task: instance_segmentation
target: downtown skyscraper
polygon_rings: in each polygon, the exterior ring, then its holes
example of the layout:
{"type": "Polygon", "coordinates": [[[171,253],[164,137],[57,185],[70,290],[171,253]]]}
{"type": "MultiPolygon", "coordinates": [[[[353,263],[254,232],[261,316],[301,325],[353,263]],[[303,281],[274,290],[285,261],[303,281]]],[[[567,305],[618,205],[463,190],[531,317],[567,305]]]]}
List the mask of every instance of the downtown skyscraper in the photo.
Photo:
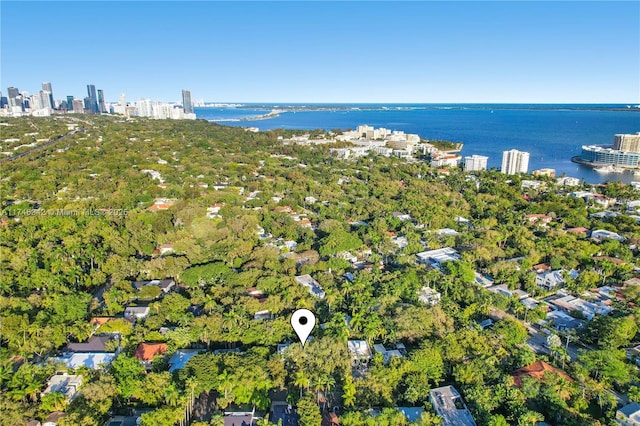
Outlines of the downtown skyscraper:
{"type": "Polygon", "coordinates": [[[183,108],[185,114],[190,114],[194,113],[193,106],[191,99],[191,92],[188,90],[182,90],[183,108]]]}
{"type": "Polygon", "coordinates": [[[87,85],[87,89],[88,95],[85,99],[85,108],[88,112],[94,114],[99,112],[98,102],[95,85],[87,85]]]}

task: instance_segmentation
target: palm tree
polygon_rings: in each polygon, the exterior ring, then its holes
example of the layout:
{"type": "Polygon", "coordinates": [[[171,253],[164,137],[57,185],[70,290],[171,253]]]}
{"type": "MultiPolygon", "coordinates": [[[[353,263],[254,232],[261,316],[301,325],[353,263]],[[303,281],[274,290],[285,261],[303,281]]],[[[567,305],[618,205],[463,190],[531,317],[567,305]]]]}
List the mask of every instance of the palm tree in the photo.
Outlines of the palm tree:
{"type": "Polygon", "coordinates": [[[308,388],[310,385],[310,381],[309,379],[301,369],[300,371],[296,372],[295,381],[294,380],[294,385],[298,387],[300,391],[300,399],[302,399],[303,388],[309,389],[308,388]]]}

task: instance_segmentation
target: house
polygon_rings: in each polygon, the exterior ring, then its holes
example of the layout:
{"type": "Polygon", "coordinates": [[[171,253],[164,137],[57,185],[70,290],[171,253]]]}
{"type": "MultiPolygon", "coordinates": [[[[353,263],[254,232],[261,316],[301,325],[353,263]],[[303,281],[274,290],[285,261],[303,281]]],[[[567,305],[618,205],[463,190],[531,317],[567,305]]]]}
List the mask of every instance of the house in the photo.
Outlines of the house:
{"type": "Polygon", "coordinates": [[[405,213],[399,212],[395,211],[397,212],[393,212],[393,216],[398,219],[402,221],[404,221],[411,220],[412,218],[410,215],[405,213]]]}
{"type": "Polygon", "coordinates": [[[420,302],[427,304],[432,305],[432,306],[438,304],[441,300],[441,294],[435,290],[429,287],[424,286],[418,292],[418,298],[420,302]]]}
{"type": "Polygon", "coordinates": [[[622,407],[616,411],[616,424],[623,426],[640,426],[640,403],[636,402],[633,402],[622,407]]]}
{"type": "Polygon", "coordinates": [[[250,412],[247,411],[243,412],[225,412],[223,426],[253,426],[254,415],[255,409],[250,412]]]}
{"type": "Polygon", "coordinates": [[[140,416],[115,416],[110,418],[107,422],[105,426],[138,426],[140,423],[140,416]]]}
{"type": "Polygon", "coordinates": [[[348,340],[347,345],[348,349],[352,356],[352,362],[354,366],[359,365],[365,365],[369,362],[372,357],[372,353],[368,343],[364,340],[348,340]]]}
{"type": "Polygon", "coordinates": [[[292,406],[292,405],[285,401],[273,401],[271,405],[270,414],[269,419],[271,423],[280,424],[283,426],[297,426],[300,418],[296,411],[292,406]]]}
{"type": "Polygon", "coordinates": [[[42,421],[42,426],[56,426],[61,419],[66,415],[64,412],[54,412],[50,414],[42,421]]]}
{"type": "Polygon", "coordinates": [[[475,283],[485,288],[490,287],[494,285],[494,281],[491,277],[484,275],[481,274],[476,271],[475,274],[475,283]]]}
{"type": "Polygon", "coordinates": [[[169,372],[171,373],[174,371],[182,369],[192,357],[202,352],[202,350],[198,349],[178,349],[171,357],[169,361],[169,372]]]}
{"type": "Polygon", "coordinates": [[[565,232],[570,233],[577,234],[575,235],[585,236],[589,233],[589,229],[588,229],[584,227],[573,227],[575,228],[571,228],[565,229],[565,232]]]}
{"type": "Polygon", "coordinates": [[[357,262],[358,262],[358,258],[354,255],[351,253],[347,251],[343,251],[341,252],[336,254],[336,258],[342,259],[348,262],[353,264],[357,262]]]}
{"type": "Polygon", "coordinates": [[[637,278],[635,277],[628,280],[627,279],[624,283],[623,282],[624,286],[633,285],[640,285],[640,278],[637,278]]]}
{"type": "Polygon", "coordinates": [[[452,386],[444,386],[430,391],[429,399],[436,412],[442,419],[441,426],[477,426],[470,412],[467,408],[458,391],[452,386]]]}
{"type": "Polygon", "coordinates": [[[305,274],[306,275],[296,276],[295,278],[298,283],[303,286],[308,288],[310,294],[315,297],[322,299],[326,298],[325,297],[325,293],[319,283],[309,275],[305,274]]]}
{"type": "Polygon", "coordinates": [[[133,288],[139,291],[142,288],[146,286],[156,286],[160,288],[165,294],[172,290],[175,286],[175,281],[172,279],[161,279],[163,280],[140,281],[136,281],[132,283],[133,288]]]}
{"type": "Polygon", "coordinates": [[[52,376],[47,383],[46,389],[42,392],[41,396],[45,395],[52,392],[58,392],[64,395],[69,402],[77,396],[79,387],[82,385],[83,375],[70,375],[66,374],[57,374],[52,376]]]}
{"type": "Polygon", "coordinates": [[[547,215],[541,214],[527,214],[526,216],[525,214],[525,219],[531,224],[536,224],[538,225],[545,226],[553,220],[553,217],[547,215]]]}
{"type": "Polygon", "coordinates": [[[591,232],[590,238],[594,239],[598,241],[602,241],[605,239],[612,239],[616,240],[620,242],[624,242],[625,238],[614,232],[606,230],[600,229],[599,230],[595,230],[591,232]]]}
{"type": "MultiPolygon", "coordinates": [[[[563,270],[558,270],[554,271],[550,271],[539,273],[536,276],[535,281],[537,286],[546,290],[549,291],[555,288],[562,286],[566,281],[563,270]]],[[[570,270],[567,274],[573,279],[577,278],[578,274],[576,270],[570,270]]]]}
{"type": "Polygon", "coordinates": [[[601,302],[589,302],[579,298],[569,295],[564,296],[550,301],[550,303],[567,313],[574,312],[579,312],[582,316],[588,320],[592,319],[597,315],[605,315],[611,312],[612,308],[601,302]]]}
{"type": "Polygon", "coordinates": [[[404,236],[396,236],[392,238],[391,237],[391,242],[396,245],[399,249],[402,249],[408,246],[408,239],[404,236]]]}
{"type": "Polygon", "coordinates": [[[100,369],[104,366],[110,365],[117,355],[116,353],[102,352],[84,352],[80,353],[66,353],[59,357],[48,358],[53,362],[59,362],[64,364],[67,368],[72,369],[83,367],[90,369],[100,369]]]}
{"type": "Polygon", "coordinates": [[[443,228],[435,231],[435,233],[439,236],[449,236],[454,237],[459,235],[460,234],[456,231],[450,228],[443,228]]]}
{"type": "Polygon", "coordinates": [[[130,306],[125,309],[124,314],[125,318],[130,320],[145,319],[148,315],[150,310],[148,306],[130,306]]]}
{"type": "Polygon", "coordinates": [[[540,274],[546,272],[551,271],[551,266],[547,263],[542,263],[540,264],[532,265],[531,270],[537,274],[540,274]]]}
{"type": "Polygon", "coordinates": [[[440,269],[442,264],[446,262],[459,260],[460,256],[456,250],[449,247],[443,248],[421,252],[416,254],[417,262],[431,267],[436,269],[440,269]]]}
{"type": "Polygon", "coordinates": [[[561,370],[554,367],[541,360],[539,360],[528,366],[516,370],[513,375],[514,383],[517,387],[522,387],[522,377],[532,377],[540,381],[543,377],[545,373],[551,373],[556,374],[568,381],[573,383],[573,379],[561,370]]]}
{"type": "Polygon", "coordinates": [[[111,336],[92,336],[87,342],[79,343],[69,343],[65,349],[65,352],[70,353],[110,352],[106,350],[106,343],[112,340],[111,336]]]}
{"type": "Polygon", "coordinates": [[[272,314],[270,310],[263,310],[256,312],[254,315],[254,320],[270,320],[274,319],[274,315],[272,314]]]}
{"type": "Polygon", "coordinates": [[[580,328],[584,326],[584,322],[577,319],[561,311],[557,310],[554,310],[547,313],[546,320],[541,323],[546,324],[551,324],[552,328],[558,331],[565,331],[580,328]]]}
{"type": "Polygon", "coordinates": [[[420,407],[397,407],[397,410],[400,411],[411,424],[417,423],[420,419],[425,410],[424,408],[420,407]]]}
{"type": "Polygon", "coordinates": [[[160,255],[164,255],[169,253],[173,253],[174,251],[173,244],[169,243],[165,244],[163,244],[159,246],[158,246],[157,250],[160,255]]]}
{"type": "Polygon", "coordinates": [[[376,353],[382,354],[385,366],[387,365],[392,357],[396,357],[401,358],[406,354],[406,347],[402,344],[397,344],[395,349],[386,349],[383,344],[373,344],[373,348],[376,353]]]}
{"type": "Polygon", "coordinates": [[[156,356],[165,354],[167,350],[167,346],[166,343],[140,343],[134,352],[134,356],[144,364],[149,367],[151,366],[151,362],[154,358],[156,356]]]}

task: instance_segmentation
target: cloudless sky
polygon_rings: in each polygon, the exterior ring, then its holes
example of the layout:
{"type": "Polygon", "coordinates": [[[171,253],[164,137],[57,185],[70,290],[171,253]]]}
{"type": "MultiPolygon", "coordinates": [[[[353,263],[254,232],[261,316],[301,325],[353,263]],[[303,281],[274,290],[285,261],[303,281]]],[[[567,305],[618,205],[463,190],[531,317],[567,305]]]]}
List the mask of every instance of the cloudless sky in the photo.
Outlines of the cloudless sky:
{"type": "Polygon", "coordinates": [[[210,1],[188,2],[23,2],[1,1],[1,85],[3,95],[9,85],[31,93],[40,90],[42,81],[51,81],[55,98],[86,96],[86,83],[104,89],[107,101],[116,101],[121,92],[131,101],[143,98],[178,102],[183,88],[191,90],[193,98],[207,101],[266,102],[388,102],[640,103],[640,1],[617,2],[222,2],[210,1]]]}

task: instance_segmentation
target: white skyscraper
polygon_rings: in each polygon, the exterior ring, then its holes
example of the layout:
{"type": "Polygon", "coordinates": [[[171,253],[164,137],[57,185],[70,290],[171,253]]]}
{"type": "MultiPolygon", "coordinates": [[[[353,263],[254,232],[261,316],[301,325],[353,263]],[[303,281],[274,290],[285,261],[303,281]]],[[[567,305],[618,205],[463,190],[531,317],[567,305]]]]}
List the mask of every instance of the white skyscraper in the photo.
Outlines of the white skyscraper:
{"type": "Polygon", "coordinates": [[[464,168],[465,172],[469,172],[485,170],[487,169],[487,165],[488,157],[474,154],[475,155],[465,157],[464,168]]]}
{"type": "Polygon", "coordinates": [[[513,149],[514,150],[504,151],[503,154],[501,172],[505,174],[513,174],[526,173],[528,172],[529,154],[528,152],[524,152],[513,149]]]}

